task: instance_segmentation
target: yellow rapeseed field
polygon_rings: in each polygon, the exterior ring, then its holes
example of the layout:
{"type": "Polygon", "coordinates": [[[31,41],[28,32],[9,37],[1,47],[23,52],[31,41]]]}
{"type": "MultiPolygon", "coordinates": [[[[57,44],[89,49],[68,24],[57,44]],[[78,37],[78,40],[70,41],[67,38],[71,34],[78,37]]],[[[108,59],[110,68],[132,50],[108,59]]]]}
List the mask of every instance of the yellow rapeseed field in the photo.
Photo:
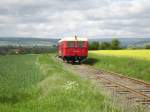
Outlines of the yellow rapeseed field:
{"type": "Polygon", "coordinates": [[[146,60],[150,61],[150,50],[97,50],[95,51],[90,51],[88,52],[93,53],[99,55],[115,56],[122,57],[126,57],[133,58],[137,59],[146,60]]]}

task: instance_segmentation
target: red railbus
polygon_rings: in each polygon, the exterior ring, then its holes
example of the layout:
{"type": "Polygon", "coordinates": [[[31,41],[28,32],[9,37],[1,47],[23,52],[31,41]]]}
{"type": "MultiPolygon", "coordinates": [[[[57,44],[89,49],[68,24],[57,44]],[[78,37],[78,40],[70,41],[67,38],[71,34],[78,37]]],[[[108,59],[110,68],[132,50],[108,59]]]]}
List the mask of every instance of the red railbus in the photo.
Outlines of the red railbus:
{"type": "Polygon", "coordinates": [[[88,54],[88,40],[87,38],[83,38],[79,37],[77,39],[76,35],[75,37],[68,37],[64,38],[59,41],[58,42],[58,53],[59,57],[61,57],[64,61],[71,62],[71,63],[78,62],[80,63],[87,58],[88,54]]]}

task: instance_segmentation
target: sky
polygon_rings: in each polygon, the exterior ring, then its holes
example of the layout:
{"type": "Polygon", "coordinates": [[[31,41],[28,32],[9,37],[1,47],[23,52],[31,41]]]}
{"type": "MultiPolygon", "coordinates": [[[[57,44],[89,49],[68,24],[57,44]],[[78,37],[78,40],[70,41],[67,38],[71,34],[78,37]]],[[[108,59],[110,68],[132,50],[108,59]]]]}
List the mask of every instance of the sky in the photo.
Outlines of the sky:
{"type": "Polygon", "coordinates": [[[29,37],[52,38],[58,38],[66,36],[72,36],[76,35],[81,36],[92,38],[116,37],[129,37],[133,38],[138,37],[150,37],[150,0],[0,0],[0,37],[29,37]]]}

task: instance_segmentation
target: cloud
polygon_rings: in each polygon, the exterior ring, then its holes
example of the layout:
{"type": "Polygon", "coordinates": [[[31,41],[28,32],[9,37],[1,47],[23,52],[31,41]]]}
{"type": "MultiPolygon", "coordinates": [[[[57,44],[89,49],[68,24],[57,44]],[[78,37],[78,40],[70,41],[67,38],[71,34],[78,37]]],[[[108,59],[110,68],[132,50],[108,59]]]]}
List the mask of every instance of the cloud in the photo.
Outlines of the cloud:
{"type": "Polygon", "coordinates": [[[115,36],[122,37],[146,37],[150,36],[150,0],[75,0],[34,0],[6,0],[4,1],[0,1],[0,36],[3,37],[7,36],[32,37],[55,37],[72,36],[75,34],[92,38],[93,37],[103,37],[107,36],[111,37],[115,36]]]}

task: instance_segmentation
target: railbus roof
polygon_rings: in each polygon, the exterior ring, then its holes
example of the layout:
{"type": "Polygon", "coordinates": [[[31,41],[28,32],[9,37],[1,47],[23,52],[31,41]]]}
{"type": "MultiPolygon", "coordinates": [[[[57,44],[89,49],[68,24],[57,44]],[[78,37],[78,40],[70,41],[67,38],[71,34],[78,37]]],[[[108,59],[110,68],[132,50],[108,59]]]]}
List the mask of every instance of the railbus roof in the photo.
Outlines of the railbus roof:
{"type": "Polygon", "coordinates": [[[88,41],[88,38],[82,37],[76,37],[78,38],[72,37],[67,37],[63,38],[57,42],[68,41],[88,41]]]}

